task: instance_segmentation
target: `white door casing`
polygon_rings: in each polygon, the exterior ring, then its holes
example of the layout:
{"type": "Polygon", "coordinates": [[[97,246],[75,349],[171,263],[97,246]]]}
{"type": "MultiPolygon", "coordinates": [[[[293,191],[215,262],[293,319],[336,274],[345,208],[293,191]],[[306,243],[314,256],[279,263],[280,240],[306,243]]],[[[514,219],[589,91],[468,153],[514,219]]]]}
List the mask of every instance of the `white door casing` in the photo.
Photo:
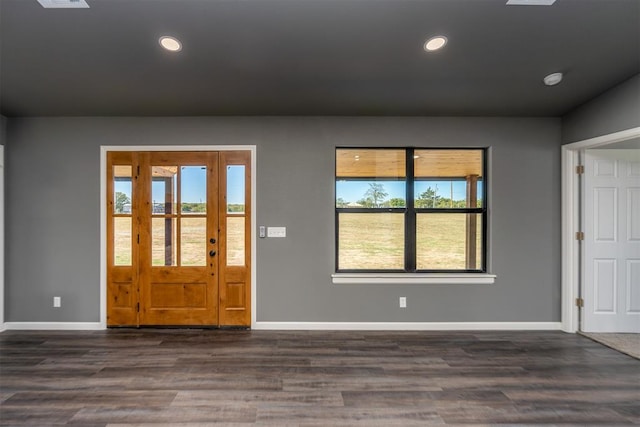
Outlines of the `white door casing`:
{"type": "Polygon", "coordinates": [[[583,218],[584,230],[583,273],[583,293],[584,305],[582,321],[582,330],[586,332],[633,332],[640,333],[640,150],[611,150],[585,150],[585,157],[583,218]]]}

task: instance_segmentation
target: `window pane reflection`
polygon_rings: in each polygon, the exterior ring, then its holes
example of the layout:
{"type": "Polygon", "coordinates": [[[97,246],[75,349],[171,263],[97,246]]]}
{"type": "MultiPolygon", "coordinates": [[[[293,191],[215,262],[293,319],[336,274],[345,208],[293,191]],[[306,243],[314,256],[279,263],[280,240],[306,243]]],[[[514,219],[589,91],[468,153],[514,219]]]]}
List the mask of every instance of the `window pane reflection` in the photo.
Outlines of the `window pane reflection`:
{"type": "Polygon", "coordinates": [[[114,265],[119,266],[130,266],[132,262],[132,241],[131,230],[132,224],[131,217],[115,217],[113,220],[114,238],[113,242],[114,252],[114,265]]]}
{"type": "Polygon", "coordinates": [[[427,213],[417,214],[416,221],[417,235],[416,233],[417,269],[422,270],[478,270],[482,268],[482,214],[438,214],[427,213]]]}
{"type": "Polygon", "coordinates": [[[207,170],[205,166],[182,166],[181,169],[180,185],[181,189],[181,213],[186,214],[202,214],[206,213],[207,188],[207,170]]]}
{"type": "Polygon", "coordinates": [[[174,214],[176,210],[177,184],[177,178],[178,166],[152,166],[152,214],[174,214]]]}
{"type": "Polygon", "coordinates": [[[245,165],[229,165],[227,168],[227,175],[226,179],[227,185],[226,193],[227,197],[227,213],[245,213],[245,165]]]}
{"type": "Polygon", "coordinates": [[[206,247],[207,243],[206,234],[206,218],[181,218],[181,228],[180,232],[181,236],[181,265],[186,266],[202,266],[206,265],[206,247]]]}
{"type": "Polygon", "coordinates": [[[226,229],[227,235],[227,265],[234,266],[245,266],[245,219],[244,215],[239,217],[227,217],[227,225],[226,229]]]}
{"type": "Polygon", "coordinates": [[[157,266],[173,266],[177,265],[176,254],[176,222],[175,218],[156,218],[158,217],[152,219],[152,265],[157,266]]]}
{"type": "Polygon", "coordinates": [[[360,213],[340,213],[339,218],[339,252],[338,269],[396,269],[400,270],[404,269],[404,215],[400,213],[378,213],[374,214],[360,213]]]}
{"type": "Polygon", "coordinates": [[[128,165],[118,165],[113,167],[113,175],[114,183],[113,181],[114,195],[113,199],[114,203],[114,209],[113,213],[118,214],[131,214],[132,182],[132,166],[128,165]]]}

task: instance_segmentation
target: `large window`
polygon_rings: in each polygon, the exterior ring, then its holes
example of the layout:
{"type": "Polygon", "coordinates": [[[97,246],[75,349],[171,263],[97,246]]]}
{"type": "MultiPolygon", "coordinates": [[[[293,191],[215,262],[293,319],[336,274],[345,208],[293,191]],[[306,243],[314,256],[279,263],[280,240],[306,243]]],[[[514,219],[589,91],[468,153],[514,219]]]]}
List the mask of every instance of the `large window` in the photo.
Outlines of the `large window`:
{"type": "Polygon", "coordinates": [[[353,148],[337,148],[336,153],[336,267],[338,272],[486,272],[486,254],[487,194],[485,149],[353,148]]]}

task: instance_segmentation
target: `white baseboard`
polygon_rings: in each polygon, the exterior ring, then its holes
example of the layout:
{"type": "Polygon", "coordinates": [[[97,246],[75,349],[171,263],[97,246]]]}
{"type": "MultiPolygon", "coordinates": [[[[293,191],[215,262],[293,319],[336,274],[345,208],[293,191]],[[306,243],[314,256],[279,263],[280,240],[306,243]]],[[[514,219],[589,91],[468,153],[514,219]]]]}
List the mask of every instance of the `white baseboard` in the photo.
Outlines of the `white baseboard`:
{"type": "Polygon", "coordinates": [[[280,322],[258,321],[251,328],[255,330],[333,330],[390,331],[431,331],[498,330],[561,330],[562,322],[280,322]]]}
{"type": "Polygon", "coordinates": [[[5,330],[101,330],[106,329],[106,326],[99,322],[5,322],[4,325],[5,330]]]}
{"type": "MultiPolygon", "coordinates": [[[[458,331],[472,330],[477,331],[488,330],[510,330],[514,331],[521,330],[561,330],[561,322],[257,322],[252,326],[252,330],[347,330],[370,331],[458,331]]],[[[103,330],[107,327],[99,322],[7,322],[3,325],[5,330],[103,330]]]]}

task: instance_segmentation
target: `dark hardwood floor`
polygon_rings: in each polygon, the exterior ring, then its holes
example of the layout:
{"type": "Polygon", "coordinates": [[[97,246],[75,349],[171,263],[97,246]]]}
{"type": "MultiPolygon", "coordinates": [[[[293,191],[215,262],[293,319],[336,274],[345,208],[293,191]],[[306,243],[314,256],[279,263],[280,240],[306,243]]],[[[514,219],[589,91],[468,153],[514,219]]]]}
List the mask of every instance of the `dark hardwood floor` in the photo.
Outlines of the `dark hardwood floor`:
{"type": "Polygon", "coordinates": [[[123,329],[91,332],[7,331],[0,334],[0,425],[136,425],[199,426],[217,423],[233,426],[265,425],[280,426],[421,426],[435,424],[540,424],[611,425],[640,424],[640,362],[581,336],[554,332],[300,332],[123,329]]]}

